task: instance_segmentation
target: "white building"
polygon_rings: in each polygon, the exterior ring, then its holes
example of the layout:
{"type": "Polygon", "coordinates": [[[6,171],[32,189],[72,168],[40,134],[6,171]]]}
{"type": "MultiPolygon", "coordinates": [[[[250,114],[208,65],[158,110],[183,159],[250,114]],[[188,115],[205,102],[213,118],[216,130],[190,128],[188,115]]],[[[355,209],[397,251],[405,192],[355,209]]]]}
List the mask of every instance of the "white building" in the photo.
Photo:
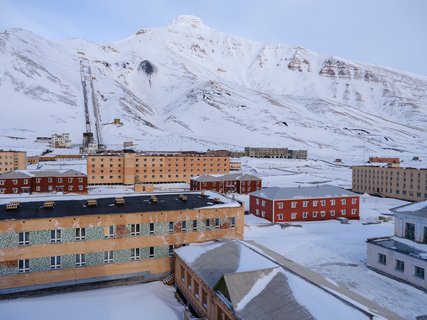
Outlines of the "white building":
{"type": "Polygon", "coordinates": [[[391,277],[408,283],[422,289],[427,290],[427,208],[427,200],[391,209],[395,216],[395,236],[391,237],[373,238],[367,240],[367,264],[369,268],[391,277]]]}
{"type": "Polygon", "coordinates": [[[51,147],[56,148],[70,148],[71,146],[70,134],[68,133],[63,133],[61,134],[53,134],[51,138],[51,147]]]}

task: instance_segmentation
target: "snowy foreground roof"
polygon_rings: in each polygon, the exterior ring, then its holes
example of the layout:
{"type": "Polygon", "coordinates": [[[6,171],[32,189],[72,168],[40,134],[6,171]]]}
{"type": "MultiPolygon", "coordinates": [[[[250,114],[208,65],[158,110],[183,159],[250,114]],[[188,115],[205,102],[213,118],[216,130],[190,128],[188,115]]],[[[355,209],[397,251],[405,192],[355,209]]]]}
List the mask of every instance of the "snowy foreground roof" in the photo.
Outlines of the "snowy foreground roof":
{"type": "Polygon", "coordinates": [[[414,216],[427,217],[427,200],[417,202],[401,206],[391,209],[392,212],[397,213],[402,213],[412,215],[414,216]]]}
{"type": "Polygon", "coordinates": [[[293,319],[297,320],[320,319],[400,319],[400,317],[376,305],[374,307],[365,305],[359,301],[355,301],[344,294],[342,288],[330,283],[318,275],[312,276],[309,270],[288,260],[292,264],[298,267],[288,269],[282,262],[278,263],[264,252],[264,250],[242,241],[232,240],[220,242],[214,242],[203,244],[196,244],[176,249],[177,256],[183,260],[229,307],[241,320],[272,319],[293,319]],[[317,282],[316,277],[322,280],[317,282]]]}
{"type": "Polygon", "coordinates": [[[342,188],[330,185],[321,185],[323,186],[309,187],[304,187],[282,188],[278,187],[264,188],[260,190],[250,193],[252,195],[267,199],[274,200],[296,199],[309,198],[339,197],[352,196],[357,196],[357,194],[342,188]]]}
{"type": "Polygon", "coordinates": [[[191,179],[195,181],[206,182],[212,182],[230,180],[247,181],[251,181],[255,180],[257,181],[262,179],[256,176],[244,173],[234,173],[236,174],[216,175],[210,175],[206,174],[191,178],[191,179]]]}

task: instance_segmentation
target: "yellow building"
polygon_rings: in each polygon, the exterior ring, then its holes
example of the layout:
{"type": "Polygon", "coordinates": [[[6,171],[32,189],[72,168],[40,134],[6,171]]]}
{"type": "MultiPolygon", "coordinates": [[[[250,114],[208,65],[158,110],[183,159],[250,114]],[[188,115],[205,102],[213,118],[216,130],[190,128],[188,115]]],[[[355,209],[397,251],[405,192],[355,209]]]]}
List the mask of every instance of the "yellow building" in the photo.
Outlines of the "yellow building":
{"type": "Polygon", "coordinates": [[[17,170],[25,170],[27,167],[27,156],[26,152],[18,151],[10,151],[0,150],[0,174],[3,173],[12,171],[17,170]]]}
{"type": "Polygon", "coordinates": [[[243,239],[244,209],[239,202],[233,200],[212,192],[206,193],[189,192],[184,194],[168,193],[120,197],[112,197],[83,200],[77,197],[69,197],[65,200],[12,203],[0,202],[0,295],[6,295],[18,292],[61,286],[76,285],[85,283],[126,279],[136,279],[140,281],[156,280],[166,273],[170,272],[172,267],[172,255],[174,248],[188,243],[209,241],[221,238],[243,239]]]}
{"type": "Polygon", "coordinates": [[[215,156],[208,156],[203,154],[193,153],[157,154],[147,154],[137,153],[130,151],[126,151],[122,153],[108,153],[97,155],[89,155],[87,161],[88,185],[106,185],[119,184],[132,185],[136,183],[175,183],[184,182],[189,183],[191,177],[203,174],[222,174],[229,173],[230,167],[230,162],[229,157],[215,156]]]}

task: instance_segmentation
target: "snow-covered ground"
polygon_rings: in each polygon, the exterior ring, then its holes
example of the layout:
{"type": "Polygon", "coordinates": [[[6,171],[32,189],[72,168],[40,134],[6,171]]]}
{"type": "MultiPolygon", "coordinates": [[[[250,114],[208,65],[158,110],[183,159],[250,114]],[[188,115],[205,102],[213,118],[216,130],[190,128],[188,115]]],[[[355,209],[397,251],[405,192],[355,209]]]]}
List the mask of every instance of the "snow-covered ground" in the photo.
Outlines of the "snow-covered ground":
{"type": "Polygon", "coordinates": [[[21,319],[67,320],[84,319],[124,319],[128,320],[139,319],[156,319],[163,320],[182,319],[184,311],[184,306],[178,302],[174,296],[174,288],[163,284],[162,282],[153,282],[151,283],[125,286],[62,294],[58,294],[41,297],[20,299],[7,301],[0,301],[0,319],[10,320],[21,319]]]}

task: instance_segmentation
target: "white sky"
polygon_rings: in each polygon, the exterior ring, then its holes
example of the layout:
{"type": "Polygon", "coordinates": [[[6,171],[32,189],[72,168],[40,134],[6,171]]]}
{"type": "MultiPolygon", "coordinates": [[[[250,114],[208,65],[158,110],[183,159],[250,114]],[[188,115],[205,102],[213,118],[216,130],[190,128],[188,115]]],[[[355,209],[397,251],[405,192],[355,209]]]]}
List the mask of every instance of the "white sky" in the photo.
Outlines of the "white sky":
{"type": "Polygon", "coordinates": [[[27,29],[48,39],[63,40],[74,38],[82,38],[96,42],[107,42],[123,39],[143,27],[155,27],[169,25],[178,15],[187,14],[199,16],[210,28],[263,42],[277,42],[303,46],[308,49],[333,55],[348,59],[377,64],[418,74],[427,75],[427,0],[241,0],[77,0],[67,1],[45,0],[0,0],[0,30],[16,27],[27,29]]]}

